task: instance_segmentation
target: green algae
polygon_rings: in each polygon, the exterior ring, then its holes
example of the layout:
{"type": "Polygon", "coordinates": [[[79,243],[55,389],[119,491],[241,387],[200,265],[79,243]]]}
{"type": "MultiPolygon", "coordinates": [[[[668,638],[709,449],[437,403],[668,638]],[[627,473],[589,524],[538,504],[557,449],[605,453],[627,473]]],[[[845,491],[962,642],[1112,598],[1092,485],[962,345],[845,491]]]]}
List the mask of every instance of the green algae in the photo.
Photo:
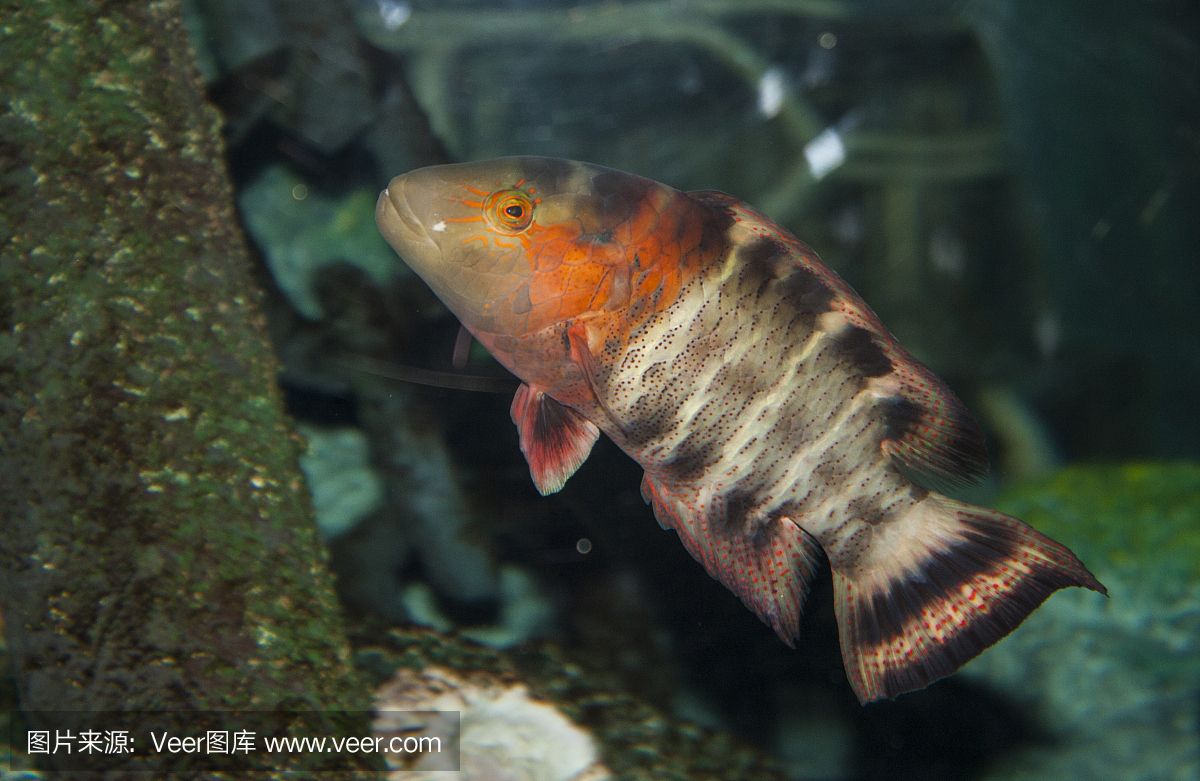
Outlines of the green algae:
{"type": "Polygon", "coordinates": [[[1146,462],[1121,465],[1073,465],[1043,480],[1021,485],[1006,492],[999,503],[999,508],[1020,518],[1072,548],[1090,566],[1140,572],[1146,578],[1167,582],[1181,577],[1200,582],[1200,464],[1187,462],[1165,463],[1146,462]]]}
{"type": "Polygon", "coordinates": [[[1200,739],[1196,731],[1200,673],[1200,465],[1185,462],[1071,466],[1046,479],[1011,488],[999,503],[1002,510],[1018,515],[1073,549],[1109,590],[1109,599],[1076,588],[1056,593],[1007,638],[964,667],[963,673],[1007,694],[1039,727],[1049,739],[1006,757],[985,776],[990,779],[1093,778],[1193,778],[1200,772],[1200,739]]]}

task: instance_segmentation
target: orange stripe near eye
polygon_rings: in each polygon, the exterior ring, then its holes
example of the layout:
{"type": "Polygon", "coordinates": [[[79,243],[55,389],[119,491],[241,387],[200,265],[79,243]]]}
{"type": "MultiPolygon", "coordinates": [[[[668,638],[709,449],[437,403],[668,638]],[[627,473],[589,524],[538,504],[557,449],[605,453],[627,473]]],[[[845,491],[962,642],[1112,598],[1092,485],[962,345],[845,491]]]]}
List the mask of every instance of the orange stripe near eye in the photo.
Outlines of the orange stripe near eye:
{"type": "Polygon", "coordinates": [[[483,216],[470,216],[472,217],[448,218],[444,218],[443,222],[454,223],[458,223],[479,222],[483,221],[483,216]]]}
{"type": "Polygon", "coordinates": [[[478,196],[486,198],[490,193],[489,191],[485,191],[468,185],[464,185],[464,189],[478,196]]]}

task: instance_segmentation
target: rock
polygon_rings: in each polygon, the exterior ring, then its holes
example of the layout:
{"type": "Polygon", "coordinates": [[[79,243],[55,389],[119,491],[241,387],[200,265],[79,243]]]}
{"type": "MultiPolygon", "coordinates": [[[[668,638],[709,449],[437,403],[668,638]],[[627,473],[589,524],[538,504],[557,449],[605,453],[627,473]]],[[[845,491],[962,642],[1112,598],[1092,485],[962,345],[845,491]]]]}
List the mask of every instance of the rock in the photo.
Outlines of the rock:
{"type": "MultiPolygon", "coordinates": [[[[500,567],[499,578],[499,614],[496,624],[469,626],[462,629],[462,636],[484,645],[500,649],[512,648],[535,637],[547,634],[555,618],[553,606],[550,601],[529,575],[514,565],[500,567]]],[[[439,609],[432,589],[424,583],[418,582],[409,585],[403,592],[403,603],[411,620],[416,624],[445,632],[452,631],[455,623],[439,609]]]]}
{"type": "Polygon", "coordinates": [[[267,168],[241,191],[237,200],[249,232],[261,250],[273,277],[293,307],[309,320],[321,319],[323,313],[314,284],[317,272],[324,267],[340,261],[348,262],[365,270],[377,284],[383,284],[400,271],[400,262],[379,236],[374,224],[374,206],[378,191],[364,188],[340,197],[327,196],[314,190],[292,170],[281,164],[267,168]]]}
{"type": "Polygon", "coordinates": [[[325,539],[341,535],[382,505],[384,491],[381,480],[370,465],[367,439],[361,430],[352,427],[330,428],[298,423],[297,427],[308,442],[308,449],[300,461],[312,496],[318,524],[325,539]]]}
{"type": "Polygon", "coordinates": [[[484,672],[467,675],[442,667],[433,666],[418,670],[400,668],[392,679],[377,692],[376,706],[379,713],[374,726],[377,734],[399,734],[457,739],[459,751],[458,773],[427,772],[454,769],[451,752],[429,753],[416,757],[411,765],[392,764],[392,768],[405,768],[391,775],[397,780],[454,778],[483,781],[593,781],[612,777],[610,771],[601,763],[596,742],[588,731],[579,726],[552,704],[533,698],[526,685],[484,672]],[[414,726],[414,711],[458,712],[458,719],[422,719],[414,726]]]}

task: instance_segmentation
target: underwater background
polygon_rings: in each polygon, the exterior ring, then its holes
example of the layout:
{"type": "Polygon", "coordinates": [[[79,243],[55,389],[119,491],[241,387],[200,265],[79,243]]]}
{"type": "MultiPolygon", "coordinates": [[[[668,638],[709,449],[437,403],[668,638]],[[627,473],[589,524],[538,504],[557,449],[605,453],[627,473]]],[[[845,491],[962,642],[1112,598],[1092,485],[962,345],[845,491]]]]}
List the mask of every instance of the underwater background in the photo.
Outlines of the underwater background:
{"type": "MultiPolygon", "coordinates": [[[[304,480],[278,489],[309,496],[332,573],[355,679],[395,706],[462,710],[465,778],[927,779],[1200,778],[1200,70],[1200,8],[1191,2],[800,0],[441,0],[186,0],[181,13],[206,96],[218,109],[231,192],[253,261],[243,306],[262,306],[287,418],[282,428],[260,428],[251,416],[243,433],[289,464],[298,450],[304,480]],[[476,345],[462,364],[456,320],[377,235],[373,204],[390,177],[417,167],[513,154],[560,156],[613,166],[685,189],[719,189],[755,205],[794,232],[855,287],[902,343],[962,396],[988,435],[992,477],[962,496],[1017,516],[1070,547],[1109,589],[1108,599],[1076,588],[1056,593],[1012,634],[948,679],[890,702],[859,706],[843,675],[827,574],[810,595],[797,649],[787,648],[659,526],[639,494],[640,468],[604,440],[561,493],[541,498],[532,485],[508,412],[515,383],[476,345]],[[477,392],[410,381],[415,368],[476,378],[477,392]]],[[[17,692],[27,706],[39,691],[28,660],[40,652],[20,635],[40,614],[3,602],[17,692]]],[[[9,475],[11,539],[33,539],[54,505],[9,475]]],[[[17,384],[44,381],[20,365],[22,309],[6,305],[5,376],[17,384]]],[[[194,519],[214,556],[241,538],[181,499],[176,517],[194,519]]],[[[31,444],[29,405],[11,404],[6,463],[31,444]]],[[[14,216],[4,262],[7,283],[34,266],[14,216]]],[[[161,572],[154,541],[133,533],[141,567],[161,572]]],[[[269,538],[280,571],[293,569],[289,535],[269,538]]],[[[6,184],[5,210],[35,209],[6,184]]],[[[78,292],[139,300],[140,288],[78,292]]],[[[9,99],[6,127],[32,121],[9,99]]],[[[118,59],[128,30],[113,29],[112,56],[118,59]]],[[[96,432],[82,417],[71,434],[85,440],[96,432]]],[[[21,569],[6,558],[9,596],[21,569]]],[[[4,148],[6,170],[25,165],[4,148]]],[[[283,611],[280,627],[308,620],[283,611]]],[[[279,670],[303,655],[280,652],[279,670]]],[[[153,143],[131,128],[132,146],[153,143]]]]}

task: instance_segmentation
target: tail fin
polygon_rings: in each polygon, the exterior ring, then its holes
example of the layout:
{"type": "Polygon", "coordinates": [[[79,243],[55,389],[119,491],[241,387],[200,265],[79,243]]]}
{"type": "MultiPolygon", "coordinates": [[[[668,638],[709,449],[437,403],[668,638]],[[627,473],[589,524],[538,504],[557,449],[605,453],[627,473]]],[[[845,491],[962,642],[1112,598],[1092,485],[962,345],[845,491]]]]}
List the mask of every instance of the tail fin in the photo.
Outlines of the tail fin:
{"type": "Polygon", "coordinates": [[[1011,631],[1059,587],[1079,586],[1108,593],[1072,552],[1013,517],[931,493],[895,521],[897,545],[874,545],[868,559],[862,555],[840,568],[837,554],[830,556],[834,579],[835,607],[845,668],[851,685],[861,702],[893,697],[923,687],[946,676],[1011,631]]]}

